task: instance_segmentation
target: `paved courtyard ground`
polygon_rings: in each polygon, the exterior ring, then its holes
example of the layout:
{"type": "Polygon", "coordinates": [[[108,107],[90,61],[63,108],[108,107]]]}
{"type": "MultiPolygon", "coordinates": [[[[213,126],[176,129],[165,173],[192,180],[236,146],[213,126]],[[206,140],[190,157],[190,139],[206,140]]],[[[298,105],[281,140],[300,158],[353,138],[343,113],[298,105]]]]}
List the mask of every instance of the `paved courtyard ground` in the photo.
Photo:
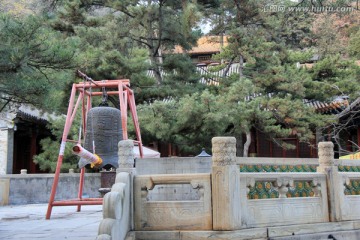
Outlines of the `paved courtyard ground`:
{"type": "Polygon", "coordinates": [[[29,240],[38,239],[61,240],[65,239],[70,240],[93,240],[96,238],[99,225],[102,218],[102,206],[82,206],[82,212],[76,212],[76,207],[74,206],[53,207],[51,219],[49,220],[45,220],[45,216],[47,208],[47,204],[34,204],[30,205],[10,206],[0,206],[0,240],[29,240]]]}

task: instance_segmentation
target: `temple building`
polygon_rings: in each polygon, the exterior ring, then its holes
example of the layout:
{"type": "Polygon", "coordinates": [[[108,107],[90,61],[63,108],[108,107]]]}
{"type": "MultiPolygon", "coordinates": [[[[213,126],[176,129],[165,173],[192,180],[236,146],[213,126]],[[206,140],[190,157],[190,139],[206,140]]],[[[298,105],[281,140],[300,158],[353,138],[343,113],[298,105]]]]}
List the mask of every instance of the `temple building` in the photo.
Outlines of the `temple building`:
{"type": "Polygon", "coordinates": [[[41,172],[37,165],[33,161],[33,156],[37,154],[41,151],[40,144],[40,140],[45,138],[51,136],[50,130],[46,128],[47,121],[49,120],[50,115],[39,110],[31,106],[23,104],[19,105],[14,104],[10,104],[0,112],[0,174],[19,174],[21,169],[27,169],[28,173],[37,173],[41,172]]]}

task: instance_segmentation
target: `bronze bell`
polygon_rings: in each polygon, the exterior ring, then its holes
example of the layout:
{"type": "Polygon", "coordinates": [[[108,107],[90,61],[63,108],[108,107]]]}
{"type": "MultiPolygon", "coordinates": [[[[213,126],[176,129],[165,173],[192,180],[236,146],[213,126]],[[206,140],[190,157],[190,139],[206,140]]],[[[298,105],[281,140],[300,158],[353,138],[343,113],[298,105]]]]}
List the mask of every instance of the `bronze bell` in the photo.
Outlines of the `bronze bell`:
{"type": "MultiPolygon", "coordinates": [[[[102,165],[101,163],[100,168],[110,169],[112,167],[118,168],[118,142],[123,139],[122,131],[121,114],[120,110],[112,107],[103,106],[101,107],[95,107],[90,110],[87,115],[87,122],[85,138],[84,148],[93,153],[93,139],[94,141],[95,153],[103,160],[102,165]]],[[[78,166],[82,167],[80,165],[81,159],[78,166]]]]}

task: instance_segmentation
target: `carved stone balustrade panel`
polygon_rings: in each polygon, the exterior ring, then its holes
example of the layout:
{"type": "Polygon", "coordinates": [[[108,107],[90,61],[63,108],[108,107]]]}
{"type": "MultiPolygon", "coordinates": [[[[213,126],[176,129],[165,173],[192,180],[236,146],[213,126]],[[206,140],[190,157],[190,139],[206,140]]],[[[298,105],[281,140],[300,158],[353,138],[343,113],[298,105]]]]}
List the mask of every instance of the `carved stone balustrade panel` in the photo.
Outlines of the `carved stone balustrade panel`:
{"type": "MultiPolygon", "coordinates": [[[[143,230],[147,231],[158,230],[212,230],[211,186],[210,179],[210,174],[168,174],[166,175],[149,175],[135,176],[134,181],[135,211],[135,230],[143,230]],[[166,199],[167,196],[160,196],[161,191],[157,191],[156,195],[152,196],[151,191],[156,190],[156,186],[167,186],[171,186],[172,191],[177,192],[176,186],[187,186],[178,189],[181,193],[188,187],[194,189],[195,195],[195,200],[180,200],[166,199]]],[[[166,188],[163,193],[165,195],[166,188]]]]}
{"type": "Polygon", "coordinates": [[[328,207],[327,200],[326,179],[324,174],[312,173],[241,173],[240,176],[241,189],[240,194],[243,195],[248,194],[248,198],[241,198],[241,212],[243,227],[254,227],[275,226],[279,225],[325,222],[329,220],[328,207]]]}

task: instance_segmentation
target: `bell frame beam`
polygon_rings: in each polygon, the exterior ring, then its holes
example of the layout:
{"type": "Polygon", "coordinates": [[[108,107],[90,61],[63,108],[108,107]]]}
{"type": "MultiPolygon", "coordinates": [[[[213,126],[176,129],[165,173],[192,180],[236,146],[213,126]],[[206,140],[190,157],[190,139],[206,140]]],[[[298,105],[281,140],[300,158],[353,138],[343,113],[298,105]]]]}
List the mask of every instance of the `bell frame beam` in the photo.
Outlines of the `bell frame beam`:
{"type": "MultiPolygon", "coordinates": [[[[71,92],[67,114],[59,152],[55,174],[46,215],[46,219],[50,219],[53,206],[77,206],[77,211],[80,211],[82,205],[102,205],[103,201],[103,198],[88,198],[84,199],[82,198],[84,182],[85,182],[85,168],[82,168],[80,174],[78,195],[76,199],[68,200],[55,201],[55,197],[60,175],[60,172],[64,156],[65,147],[67,142],[75,142],[77,141],[67,139],[70,129],[75,118],[76,113],[81,103],[82,107],[81,111],[82,115],[82,130],[83,136],[85,136],[86,128],[86,120],[87,112],[91,109],[92,105],[91,100],[93,96],[102,96],[102,88],[104,87],[113,89],[117,89],[117,91],[110,91],[106,93],[109,95],[115,95],[119,96],[123,136],[124,141],[128,139],[127,130],[127,108],[129,107],[136,133],[137,141],[141,159],[143,156],[143,152],[142,143],[136,108],[134,96],[133,92],[130,88],[130,81],[127,79],[123,79],[119,80],[114,80],[88,81],[83,83],[73,84],[71,92]],[[74,104],[77,92],[78,96],[75,104],[74,104]]],[[[78,144],[82,140],[79,136],[78,144]]]]}

